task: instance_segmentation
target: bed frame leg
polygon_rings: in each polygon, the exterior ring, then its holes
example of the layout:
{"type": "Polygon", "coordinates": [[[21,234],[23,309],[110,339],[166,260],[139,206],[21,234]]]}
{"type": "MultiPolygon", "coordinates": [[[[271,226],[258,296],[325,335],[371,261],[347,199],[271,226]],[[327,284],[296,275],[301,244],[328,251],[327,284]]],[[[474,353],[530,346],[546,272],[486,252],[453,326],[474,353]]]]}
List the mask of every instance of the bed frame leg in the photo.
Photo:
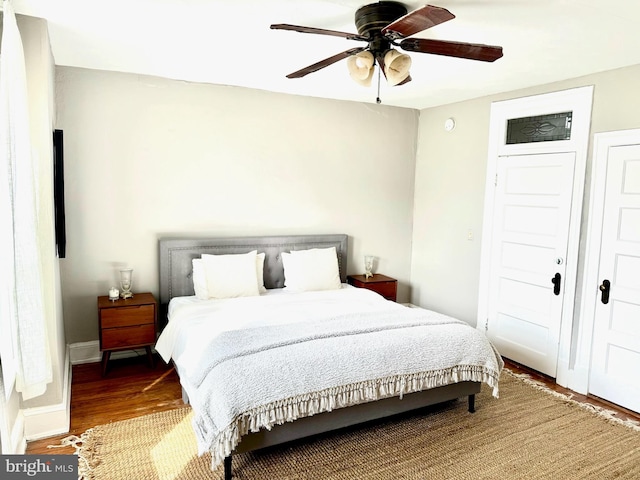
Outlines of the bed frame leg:
{"type": "Polygon", "coordinates": [[[230,453],[229,456],[225,457],[224,462],[224,480],[231,480],[232,478],[232,457],[230,453]]]}
{"type": "Polygon", "coordinates": [[[471,413],[475,413],[475,394],[471,394],[468,398],[468,411],[471,413]]]}

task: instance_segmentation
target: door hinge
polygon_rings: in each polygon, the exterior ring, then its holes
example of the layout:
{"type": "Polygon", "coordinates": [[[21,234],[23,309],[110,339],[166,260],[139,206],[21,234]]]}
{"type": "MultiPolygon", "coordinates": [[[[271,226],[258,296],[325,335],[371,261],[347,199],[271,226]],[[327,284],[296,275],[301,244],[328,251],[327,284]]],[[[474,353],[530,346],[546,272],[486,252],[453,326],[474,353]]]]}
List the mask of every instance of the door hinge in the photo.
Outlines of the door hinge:
{"type": "Polygon", "coordinates": [[[489,320],[490,319],[486,318],[485,323],[485,332],[489,331],[488,330],[489,320]]]}
{"type": "Polygon", "coordinates": [[[496,172],[494,180],[494,186],[497,187],[498,181],[498,175],[496,172]]]}

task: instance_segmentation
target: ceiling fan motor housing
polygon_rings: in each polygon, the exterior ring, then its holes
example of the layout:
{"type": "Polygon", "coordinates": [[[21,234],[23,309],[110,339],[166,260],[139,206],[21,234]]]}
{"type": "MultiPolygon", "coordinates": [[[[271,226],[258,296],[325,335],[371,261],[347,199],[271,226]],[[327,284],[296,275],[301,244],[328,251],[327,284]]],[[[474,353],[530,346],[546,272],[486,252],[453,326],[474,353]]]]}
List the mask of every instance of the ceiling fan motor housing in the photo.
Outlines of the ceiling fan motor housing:
{"type": "Polygon", "coordinates": [[[399,18],[407,14],[407,9],[402,3],[390,1],[382,1],[377,3],[366,5],[358,9],[355,14],[355,24],[359,34],[372,40],[376,37],[381,37],[380,30],[399,18]]]}

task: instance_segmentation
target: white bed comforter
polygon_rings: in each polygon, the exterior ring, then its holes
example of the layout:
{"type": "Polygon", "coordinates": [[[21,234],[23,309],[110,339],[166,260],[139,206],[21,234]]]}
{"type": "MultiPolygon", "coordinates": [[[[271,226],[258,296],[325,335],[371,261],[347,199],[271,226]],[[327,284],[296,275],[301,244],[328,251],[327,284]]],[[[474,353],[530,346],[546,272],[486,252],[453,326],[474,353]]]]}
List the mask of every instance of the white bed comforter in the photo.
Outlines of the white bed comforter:
{"type": "Polygon", "coordinates": [[[165,361],[174,360],[194,411],[194,423],[200,454],[211,451],[213,468],[230,454],[245,434],[310,415],[377,399],[405,394],[461,381],[484,382],[493,388],[493,395],[498,397],[498,380],[503,364],[500,356],[482,333],[463,322],[428,310],[409,308],[386,300],[371,291],[346,286],[339,290],[290,294],[285,291],[247,298],[201,301],[191,297],[172,299],[169,310],[169,323],[159,338],[156,348],[165,361]]]}

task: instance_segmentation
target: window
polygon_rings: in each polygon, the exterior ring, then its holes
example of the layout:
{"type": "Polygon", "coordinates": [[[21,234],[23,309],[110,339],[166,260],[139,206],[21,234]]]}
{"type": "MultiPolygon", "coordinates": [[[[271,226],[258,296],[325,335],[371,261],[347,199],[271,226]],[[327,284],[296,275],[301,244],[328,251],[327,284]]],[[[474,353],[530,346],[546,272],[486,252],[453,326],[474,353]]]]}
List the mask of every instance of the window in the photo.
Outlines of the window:
{"type": "Polygon", "coordinates": [[[516,144],[565,140],[570,140],[571,136],[572,116],[572,112],[558,113],[512,119],[507,120],[506,144],[516,144]]]}

